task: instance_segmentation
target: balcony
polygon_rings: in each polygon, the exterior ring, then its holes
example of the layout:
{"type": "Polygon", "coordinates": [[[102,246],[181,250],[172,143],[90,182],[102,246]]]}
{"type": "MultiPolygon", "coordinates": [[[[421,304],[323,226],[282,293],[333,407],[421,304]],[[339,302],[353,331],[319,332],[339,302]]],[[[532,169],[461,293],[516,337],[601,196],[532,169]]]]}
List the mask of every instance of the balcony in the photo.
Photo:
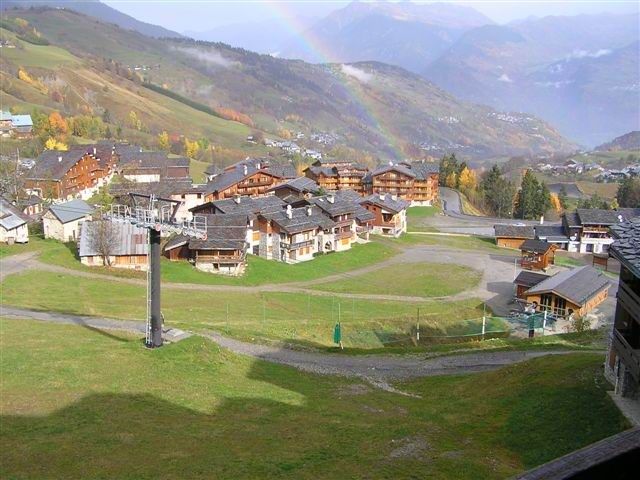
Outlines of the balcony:
{"type": "Polygon", "coordinates": [[[245,261],[245,254],[223,255],[207,255],[197,254],[196,258],[196,262],[208,263],[229,264],[235,264],[245,261]]]}
{"type": "Polygon", "coordinates": [[[288,249],[289,250],[293,250],[310,246],[314,245],[315,240],[311,239],[312,240],[308,240],[292,243],[280,242],[280,248],[288,249]]]}
{"type": "Polygon", "coordinates": [[[346,220],[336,221],[335,224],[336,227],[350,227],[353,221],[354,220],[348,219],[346,220]]]}
{"type": "Polygon", "coordinates": [[[348,238],[350,238],[353,236],[353,232],[349,231],[351,230],[345,230],[347,231],[343,231],[335,233],[335,237],[333,237],[337,240],[340,240],[348,238]]]}
{"type": "Polygon", "coordinates": [[[625,336],[628,332],[614,328],[612,338],[612,345],[619,357],[636,381],[640,381],[640,350],[633,348],[625,336]]]}
{"type": "Polygon", "coordinates": [[[618,300],[620,303],[629,314],[631,316],[640,324],[640,297],[632,291],[628,285],[622,280],[619,284],[617,295],[618,300]]]}
{"type": "Polygon", "coordinates": [[[253,182],[241,182],[238,184],[238,188],[249,188],[267,186],[271,185],[274,183],[272,179],[264,179],[266,180],[262,180],[253,182]]]}

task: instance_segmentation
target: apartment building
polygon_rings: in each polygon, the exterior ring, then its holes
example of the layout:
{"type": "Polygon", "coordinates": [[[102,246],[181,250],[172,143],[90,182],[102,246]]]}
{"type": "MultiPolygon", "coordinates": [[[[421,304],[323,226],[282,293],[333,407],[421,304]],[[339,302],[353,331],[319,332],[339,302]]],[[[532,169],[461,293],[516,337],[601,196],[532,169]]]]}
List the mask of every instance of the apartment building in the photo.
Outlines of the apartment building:
{"type": "Polygon", "coordinates": [[[395,194],[381,193],[377,193],[364,198],[361,205],[374,215],[374,219],[372,223],[372,233],[397,237],[406,232],[407,228],[406,212],[411,203],[395,194]]]}

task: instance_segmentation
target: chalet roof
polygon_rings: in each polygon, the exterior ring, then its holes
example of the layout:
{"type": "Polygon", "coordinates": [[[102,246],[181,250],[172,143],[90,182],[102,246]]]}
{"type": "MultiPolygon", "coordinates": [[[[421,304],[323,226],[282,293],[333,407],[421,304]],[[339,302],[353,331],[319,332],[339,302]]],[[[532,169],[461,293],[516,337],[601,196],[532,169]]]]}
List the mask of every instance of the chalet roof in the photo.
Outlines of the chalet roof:
{"type": "Polygon", "coordinates": [[[27,114],[25,115],[13,115],[11,116],[12,126],[15,127],[29,127],[33,126],[31,115],[27,114]]]}
{"type": "Polygon", "coordinates": [[[51,205],[48,210],[63,224],[83,218],[84,218],[91,214],[95,209],[83,200],[79,199],[75,199],[68,202],[51,205]]]}
{"type": "Polygon", "coordinates": [[[410,204],[411,203],[398,197],[397,196],[395,200],[392,195],[388,193],[378,193],[367,196],[363,199],[361,203],[369,203],[380,207],[386,210],[390,211],[394,213],[398,213],[405,209],[409,207],[410,204]]]}
{"type": "Polygon", "coordinates": [[[312,165],[317,166],[323,166],[337,164],[350,164],[354,163],[350,160],[342,158],[333,158],[323,157],[325,158],[318,159],[312,163],[312,165]]]}
{"type": "Polygon", "coordinates": [[[291,219],[287,215],[287,210],[282,210],[277,212],[261,214],[265,219],[269,220],[277,225],[288,234],[294,234],[318,228],[325,230],[333,227],[335,223],[325,215],[322,212],[318,207],[312,206],[296,208],[291,208],[291,219]]]}
{"type": "Polygon", "coordinates": [[[555,243],[568,242],[569,240],[562,225],[538,225],[534,227],[536,238],[540,240],[544,240],[551,243],[555,243]]]}
{"type": "Polygon", "coordinates": [[[619,217],[620,213],[614,210],[592,209],[577,209],[576,211],[581,224],[600,225],[613,225],[620,222],[619,217]]]}
{"type": "Polygon", "coordinates": [[[517,285],[526,286],[524,287],[530,288],[536,285],[550,277],[545,274],[524,270],[518,274],[513,283],[517,285]]]}
{"type": "Polygon", "coordinates": [[[195,213],[212,210],[225,214],[233,214],[254,215],[281,210],[285,207],[286,203],[281,199],[275,196],[251,197],[241,196],[241,197],[218,200],[199,205],[189,210],[195,213]]]}
{"type": "Polygon", "coordinates": [[[395,171],[410,177],[415,178],[417,177],[417,174],[408,167],[404,165],[400,164],[390,164],[392,165],[386,164],[388,165],[382,165],[378,167],[372,172],[372,176],[380,175],[390,171],[395,171]]]}
{"type": "Polygon", "coordinates": [[[334,167],[315,166],[311,166],[307,169],[317,176],[322,175],[328,177],[338,177],[338,170],[334,167]]]}
{"type": "Polygon", "coordinates": [[[554,246],[553,245],[545,241],[540,240],[536,239],[526,239],[523,243],[519,249],[524,252],[540,253],[544,253],[554,246]]]}
{"type": "Polygon", "coordinates": [[[167,197],[174,195],[189,193],[203,193],[205,189],[205,185],[201,184],[193,184],[190,178],[186,177],[173,179],[163,179],[157,182],[112,182],[109,186],[109,193],[115,197],[122,197],[126,196],[130,193],[147,194],[154,194],[160,197],[167,197]]]}
{"type": "Polygon", "coordinates": [[[522,239],[533,239],[535,236],[534,227],[529,225],[498,224],[494,225],[495,237],[515,238],[522,239]]]}
{"type": "Polygon", "coordinates": [[[189,167],[190,159],[180,156],[169,156],[164,152],[132,151],[128,151],[126,155],[121,155],[120,160],[120,165],[123,170],[158,169],[163,169],[169,167],[189,167]]]}
{"type": "Polygon", "coordinates": [[[539,294],[552,292],[559,296],[564,298],[577,305],[582,306],[592,297],[604,289],[609,287],[609,282],[603,273],[590,266],[584,266],[561,272],[544,280],[528,290],[527,294],[539,294]]]}
{"type": "Polygon", "coordinates": [[[288,180],[282,183],[270,188],[269,191],[275,191],[280,189],[287,188],[296,191],[300,193],[312,193],[318,191],[319,187],[317,183],[311,179],[305,176],[301,176],[296,178],[288,180]]]}
{"type": "Polygon", "coordinates": [[[204,173],[207,175],[217,175],[221,173],[222,169],[216,165],[211,164],[205,169],[204,173]]]}
{"type": "Polygon", "coordinates": [[[371,221],[375,219],[375,215],[361,205],[363,198],[356,192],[350,189],[344,190],[339,190],[333,193],[341,201],[351,202],[355,207],[354,214],[357,222],[361,223],[371,221]]]}
{"type": "Polygon", "coordinates": [[[26,178],[30,179],[51,180],[61,180],[64,176],[86,152],[86,147],[82,146],[72,146],[69,150],[65,151],[46,150],[40,154],[36,160],[36,164],[27,174],[26,178]]]}
{"type": "Polygon", "coordinates": [[[332,193],[327,195],[309,198],[309,202],[315,205],[332,218],[337,215],[350,214],[356,213],[356,204],[343,197],[339,197],[332,193]]]}
{"type": "Polygon", "coordinates": [[[615,241],[610,247],[611,253],[627,267],[631,270],[636,277],[640,277],[640,216],[631,220],[611,227],[611,231],[615,241]]]}
{"type": "Polygon", "coordinates": [[[581,222],[579,217],[576,211],[572,211],[574,212],[565,212],[563,215],[565,221],[568,227],[579,227],[581,226],[581,222]]]}
{"type": "Polygon", "coordinates": [[[424,180],[428,178],[432,174],[439,173],[439,164],[431,162],[414,162],[410,164],[411,170],[416,173],[416,178],[420,180],[424,180]]]}
{"type": "Polygon", "coordinates": [[[292,165],[287,165],[275,164],[263,159],[247,159],[228,167],[208,183],[206,193],[212,193],[224,190],[259,172],[278,178],[293,178],[296,176],[295,169],[292,165]]]}
{"type": "Polygon", "coordinates": [[[20,211],[9,202],[3,198],[0,197],[0,226],[6,230],[11,230],[19,227],[27,223],[26,219],[20,211]]]}
{"type": "MultiPolygon", "coordinates": [[[[107,227],[113,229],[115,238],[112,251],[112,255],[146,255],[148,252],[147,229],[138,227],[128,222],[111,222],[105,220],[107,227]]],[[[78,253],[80,257],[101,255],[94,246],[93,238],[100,233],[100,229],[101,221],[84,221],[80,229],[80,235],[78,253]]]]}

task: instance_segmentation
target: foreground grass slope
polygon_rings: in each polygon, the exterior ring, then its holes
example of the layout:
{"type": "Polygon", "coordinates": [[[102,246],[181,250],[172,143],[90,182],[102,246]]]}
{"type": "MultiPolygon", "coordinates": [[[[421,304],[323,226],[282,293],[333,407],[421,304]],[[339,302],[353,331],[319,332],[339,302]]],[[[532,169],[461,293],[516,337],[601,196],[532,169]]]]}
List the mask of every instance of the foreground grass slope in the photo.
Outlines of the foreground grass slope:
{"type": "Polygon", "coordinates": [[[5,478],[136,478],[290,478],[294,479],[377,478],[501,479],[615,433],[626,426],[605,392],[600,355],[583,354],[543,358],[487,374],[419,379],[400,386],[422,396],[415,398],[379,391],[357,380],[309,375],[293,369],[234,355],[205,340],[193,338],[152,351],[143,348],[139,339],[123,334],[20,320],[0,319],[0,347],[2,351],[0,398],[3,434],[0,438],[0,460],[5,478]]]}
{"type": "MultiPolygon", "coordinates": [[[[433,335],[476,333],[480,330],[482,303],[476,299],[453,302],[406,303],[402,302],[338,299],[328,296],[316,296],[297,293],[256,292],[248,290],[234,291],[199,291],[188,289],[173,289],[164,287],[162,295],[162,312],[168,324],[189,330],[215,329],[236,337],[252,340],[279,341],[322,347],[333,346],[332,334],[340,309],[345,343],[349,347],[374,348],[410,342],[418,307],[421,315],[421,334],[425,337],[433,335]]],[[[1,285],[4,304],[34,309],[126,319],[143,320],[146,313],[146,287],[110,280],[94,280],[67,274],[30,270],[18,275],[9,276],[1,285]]]]}

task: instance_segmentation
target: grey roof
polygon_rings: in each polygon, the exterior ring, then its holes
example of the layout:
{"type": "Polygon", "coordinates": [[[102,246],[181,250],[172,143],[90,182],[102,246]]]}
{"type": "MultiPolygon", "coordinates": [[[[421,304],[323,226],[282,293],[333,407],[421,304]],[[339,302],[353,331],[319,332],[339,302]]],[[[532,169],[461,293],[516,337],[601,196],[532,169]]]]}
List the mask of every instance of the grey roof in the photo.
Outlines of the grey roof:
{"type": "Polygon", "coordinates": [[[221,191],[226,189],[259,171],[277,178],[296,178],[295,166],[273,163],[266,159],[247,159],[239,162],[228,167],[214,178],[207,184],[206,192],[211,193],[221,191]]]}
{"type": "Polygon", "coordinates": [[[5,198],[0,197],[0,224],[6,231],[11,230],[19,227],[27,223],[26,219],[23,217],[22,213],[9,202],[4,199],[5,198]]]}
{"type": "Polygon", "coordinates": [[[619,217],[620,213],[614,210],[592,209],[577,209],[576,212],[582,225],[586,224],[607,225],[613,225],[620,222],[619,217]]]}
{"type": "Polygon", "coordinates": [[[544,280],[528,290],[527,293],[532,294],[538,294],[552,292],[578,305],[582,306],[592,297],[604,289],[609,287],[609,282],[603,273],[590,266],[584,266],[561,272],[544,280]]]}
{"type": "Polygon", "coordinates": [[[640,277],[640,216],[629,221],[611,227],[612,234],[615,240],[610,249],[611,253],[634,273],[635,276],[640,277]]]}
{"type": "Polygon", "coordinates": [[[30,179],[53,180],[61,180],[64,176],[82,157],[87,152],[86,147],[82,146],[72,146],[68,151],[61,151],[47,150],[40,154],[36,160],[36,164],[27,174],[26,178],[30,179]]]}
{"type": "Polygon", "coordinates": [[[395,171],[414,178],[418,176],[411,169],[405,165],[401,164],[385,164],[387,165],[382,165],[378,167],[372,172],[371,172],[373,176],[381,175],[389,171],[395,171]]]}
{"type": "Polygon", "coordinates": [[[286,204],[283,200],[273,195],[259,197],[251,197],[243,196],[239,197],[213,201],[198,206],[191,209],[192,212],[199,212],[208,211],[212,213],[234,214],[255,215],[262,213],[272,212],[282,210],[286,204]]]}
{"type": "Polygon", "coordinates": [[[350,189],[340,190],[333,192],[337,199],[340,199],[340,201],[345,201],[353,203],[355,207],[355,211],[354,214],[357,222],[361,223],[371,221],[375,219],[375,215],[361,205],[363,198],[356,192],[350,189]]]}
{"type": "Polygon", "coordinates": [[[80,199],[76,199],[68,202],[56,204],[52,204],[49,209],[62,224],[83,218],[91,214],[95,209],[84,201],[80,199]]]}
{"type": "Polygon", "coordinates": [[[308,170],[317,176],[323,175],[327,177],[338,177],[338,172],[335,167],[313,166],[309,166],[308,170]]]}
{"type": "Polygon", "coordinates": [[[204,172],[207,175],[217,175],[221,173],[222,171],[223,170],[219,167],[215,165],[212,164],[208,166],[207,167],[204,172]]]}
{"type": "Polygon", "coordinates": [[[580,227],[581,225],[580,219],[577,213],[578,212],[572,211],[574,212],[565,212],[563,215],[564,220],[566,223],[568,227],[580,227]]]}
{"type": "Polygon", "coordinates": [[[513,283],[517,285],[521,285],[530,288],[549,278],[549,276],[545,274],[524,270],[518,274],[513,283]]]}
{"type": "Polygon", "coordinates": [[[179,156],[170,156],[164,152],[131,151],[129,149],[125,154],[120,156],[120,168],[125,172],[130,171],[151,170],[155,171],[160,170],[162,175],[167,176],[167,167],[189,167],[190,163],[190,159],[179,156]]]}
{"type": "Polygon", "coordinates": [[[275,186],[270,188],[269,191],[273,191],[281,189],[286,188],[302,193],[312,193],[318,191],[319,187],[317,183],[313,180],[305,176],[301,176],[296,178],[288,180],[275,186]]]}
{"type": "Polygon", "coordinates": [[[356,204],[346,198],[330,193],[331,194],[309,198],[308,201],[315,205],[332,218],[337,215],[350,214],[356,213],[356,204]]]}
{"type": "Polygon", "coordinates": [[[526,239],[520,247],[521,251],[537,253],[544,253],[550,249],[553,245],[548,242],[536,239],[526,239]]]}
{"type": "Polygon", "coordinates": [[[562,225],[538,225],[534,227],[536,238],[541,240],[545,240],[551,243],[557,243],[568,242],[569,240],[562,225]]]}
{"type": "Polygon", "coordinates": [[[249,218],[245,215],[205,215],[207,222],[207,239],[202,239],[190,238],[185,236],[179,235],[171,239],[165,246],[165,251],[187,244],[189,249],[196,250],[240,250],[245,251],[247,246],[246,241],[246,237],[249,218]]]}
{"type": "Polygon", "coordinates": [[[287,211],[284,210],[272,213],[266,213],[262,215],[265,219],[272,221],[287,233],[294,234],[313,229],[318,228],[325,230],[333,227],[335,223],[325,215],[322,212],[318,207],[312,206],[296,208],[291,208],[291,219],[287,215],[287,211]],[[310,208],[311,215],[307,214],[310,208]]]}
{"type": "Polygon", "coordinates": [[[384,194],[377,193],[368,196],[362,199],[361,203],[370,203],[395,213],[399,213],[409,207],[410,204],[411,203],[398,197],[394,200],[392,195],[388,193],[384,194]]]}
{"type": "MultiPolygon", "coordinates": [[[[146,255],[148,251],[147,230],[136,226],[128,222],[112,222],[104,220],[108,228],[112,228],[115,236],[114,245],[111,254],[116,256],[121,255],[146,255]]],[[[87,221],[83,222],[80,230],[80,236],[78,253],[80,257],[101,255],[95,247],[93,239],[99,232],[100,225],[103,220],[98,221],[87,221]]]]}
{"type": "Polygon", "coordinates": [[[187,193],[203,193],[205,189],[205,185],[201,184],[193,184],[190,178],[186,177],[171,179],[163,179],[158,182],[111,182],[109,185],[109,192],[112,196],[120,198],[127,196],[129,193],[148,194],[154,194],[160,197],[168,197],[172,195],[187,193]]]}
{"type": "Polygon", "coordinates": [[[411,170],[416,173],[416,178],[422,180],[426,179],[432,174],[439,173],[439,164],[432,162],[414,162],[410,164],[411,170]]]}
{"type": "Polygon", "coordinates": [[[533,239],[535,236],[535,234],[533,226],[527,225],[499,224],[494,225],[495,237],[519,238],[528,239],[533,239]]]}

